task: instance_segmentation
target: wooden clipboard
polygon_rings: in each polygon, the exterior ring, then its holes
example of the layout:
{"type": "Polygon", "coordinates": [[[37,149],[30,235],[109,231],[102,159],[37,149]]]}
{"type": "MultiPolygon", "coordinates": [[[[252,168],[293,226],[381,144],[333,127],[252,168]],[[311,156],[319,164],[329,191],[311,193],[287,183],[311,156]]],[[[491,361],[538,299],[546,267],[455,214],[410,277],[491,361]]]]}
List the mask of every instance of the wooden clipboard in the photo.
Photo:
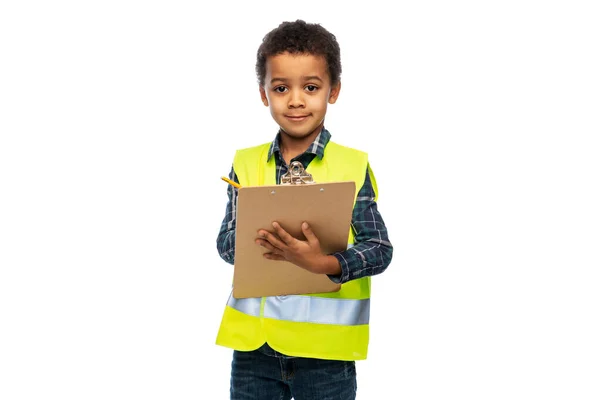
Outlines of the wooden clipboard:
{"type": "Polygon", "coordinates": [[[285,230],[298,239],[305,239],[301,229],[301,222],[307,221],[319,239],[323,252],[329,254],[338,251],[346,251],[356,190],[354,182],[309,183],[293,182],[289,183],[271,186],[241,187],[238,191],[233,293],[234,298],[241,298],[297,294],[321,293],[338,291],[341,285],[333,282],[325,275],[314,274],[286,261],[275,261],[266,259],[262,256],[267,250],[255,243],[259,228],[273,232],[272,222],[277,221],[285,230]]]}

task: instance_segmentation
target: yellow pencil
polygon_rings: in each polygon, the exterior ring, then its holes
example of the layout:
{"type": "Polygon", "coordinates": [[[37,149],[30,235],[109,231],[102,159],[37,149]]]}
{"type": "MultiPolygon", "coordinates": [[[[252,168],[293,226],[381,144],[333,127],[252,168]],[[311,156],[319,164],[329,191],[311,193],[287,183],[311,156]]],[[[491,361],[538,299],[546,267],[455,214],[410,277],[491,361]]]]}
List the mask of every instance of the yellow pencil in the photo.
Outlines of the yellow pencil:
{"type": "Polygon", "coordinates": [[[221,179],[230,184],[236,188],[241,188],[241,185],[225,177],[221,177],[221,179]]]}

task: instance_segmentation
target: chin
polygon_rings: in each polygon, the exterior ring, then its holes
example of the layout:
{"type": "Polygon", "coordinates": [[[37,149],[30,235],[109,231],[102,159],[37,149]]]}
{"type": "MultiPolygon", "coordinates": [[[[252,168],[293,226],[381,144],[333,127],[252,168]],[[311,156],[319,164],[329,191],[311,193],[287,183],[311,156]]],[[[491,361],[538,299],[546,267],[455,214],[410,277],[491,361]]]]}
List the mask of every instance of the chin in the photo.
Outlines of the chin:
{"type": "Polygon", "coordinates": [[[282,130],[286,135],[291,137],[294,138],[301,139],[310,136],[314,131],[314,129],[309,131],[301,131],[293,130],[282,128],[282,130]]]}
{"type": "Polygon", "coordinates": [[[303,138],[311,135],[317,130],[319,126],[314,126],[304,127],[279,125],[282,131],[289,136],[297,138],[303,138]]]}

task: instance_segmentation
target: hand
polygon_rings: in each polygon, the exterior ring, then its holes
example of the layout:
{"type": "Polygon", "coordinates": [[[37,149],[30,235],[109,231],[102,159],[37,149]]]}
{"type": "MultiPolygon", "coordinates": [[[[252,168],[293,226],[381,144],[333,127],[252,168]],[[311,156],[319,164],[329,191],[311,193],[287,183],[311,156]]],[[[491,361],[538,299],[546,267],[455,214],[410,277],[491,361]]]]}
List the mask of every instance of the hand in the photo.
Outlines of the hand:
{"type": "Polygon", "coordinates": [[[320,245],[319,241],[307,222],[302,223],[302,231],[307,240],[306,241],[295,239],[276,222],[273,222],[274,234],[264,230],[259,230],[256,243],[269,251],[264,254],[265,258],[272,260],[284,260],[292,263],[311,272],[319,274],[324,274],[337,275],[341,273],[341,268],[336,257],[323,254],[320,245]]]}

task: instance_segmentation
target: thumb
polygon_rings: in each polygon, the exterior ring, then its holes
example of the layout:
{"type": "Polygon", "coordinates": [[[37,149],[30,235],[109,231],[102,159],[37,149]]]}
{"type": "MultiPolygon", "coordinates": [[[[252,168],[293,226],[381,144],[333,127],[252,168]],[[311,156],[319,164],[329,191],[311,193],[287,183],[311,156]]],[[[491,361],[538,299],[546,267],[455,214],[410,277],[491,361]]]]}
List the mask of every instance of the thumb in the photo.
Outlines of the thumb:
{"type": "Polygon", "coordinates": [[[314,233],[312,229],[307,222],[303,222],[302,225],[302,230],[304,235],[309,243],[319,242],[318,241],[318,239],[314,233]]]}

